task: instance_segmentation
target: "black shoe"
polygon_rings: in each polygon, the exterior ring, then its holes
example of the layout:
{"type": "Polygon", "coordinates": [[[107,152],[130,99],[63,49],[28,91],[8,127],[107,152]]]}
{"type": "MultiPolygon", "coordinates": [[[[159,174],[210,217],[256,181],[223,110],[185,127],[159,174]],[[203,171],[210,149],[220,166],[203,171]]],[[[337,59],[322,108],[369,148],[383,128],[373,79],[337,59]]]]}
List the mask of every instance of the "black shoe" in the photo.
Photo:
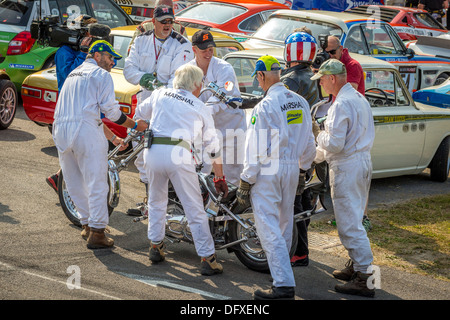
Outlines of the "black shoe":
{"type": "Polygon", "coordinates": [[[58,193],[58,185],[57,187],[58,181],[58,174],[53,174],[55,175],[52,175],[47,178],[46,179],[47,184],[57,193],[58,193]]]}
{"type": "Polygon", "coordinates": [[[307,255],[305,258],[301,258],[295,255],[291,258],[291,265],[292,267],[307,266],[309,265],[309,259],[307,255]]]}
{"type": "Polygon", "coordinates": [[[271,289],[265,290],[256,290],[254,293],[254,300],[295,300],[295,288],[293,287],[271,287],[271,289]]]}

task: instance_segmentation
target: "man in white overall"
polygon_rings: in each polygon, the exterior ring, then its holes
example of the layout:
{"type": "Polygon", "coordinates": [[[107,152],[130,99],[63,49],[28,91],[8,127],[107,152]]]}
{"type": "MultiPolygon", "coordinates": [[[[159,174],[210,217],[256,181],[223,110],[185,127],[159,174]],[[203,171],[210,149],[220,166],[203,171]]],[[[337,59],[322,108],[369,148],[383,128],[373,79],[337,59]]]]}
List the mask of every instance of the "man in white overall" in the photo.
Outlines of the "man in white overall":
{"type": "Polygon", "coordinates": [[[344,270],[332,272],[336,278],[349,281],[343,285],[339,284],[335,286],[336,291],[344,293],[373,297],[375,293],[374,289],[366,286],[371,274],[370,270],[373,257],[368,237],[362,222],[364,212],[369,193],[372,172],[371,151],[375,135],[373,116],[368,102],[361,93],[355,90],[351,84],[347,82],[347,72],[344,64],[336,59],[331,59],[322,64],[317,74],[310,78],[314,80],[320,78],[320,84],[325,92],[336,97],[329,109],[324,131],[320,132],[317,137],[317,161],[327,160],[329,167],[329,177],[331,194],[339,237],[351,259],[344,270]]]}
{"type": "Polygon", "coordinates": [[[216,261],[214,242],[209,229],[208,219],[205,213],[200,188],[193,158],[190,150],[193,142],[200,138],[203,142],[205,147],[213,157],[213,165],[215,173],[215,186],[218,193],[224,192],[224,196],[228,196],[228,187],[224,180],[220,154],[220,148],[211,114],[203,103],[197,98],[201,89],[203,74],[199,67],[187,64],[182,66],[176,71],[172,89],[163,89],[157,90],[138,107],[140,115],[145,119],[151,119],[150,126],[154,136],[150,148],[145,148],[143,153],[144,159],[144,167],[146,171],[149,184],[148,203],[148,237],[151,242],[149,257],[152,263],[157,263],[165,260],[164,246],[165,226],[168,198],[168,181],[170,180],[183,207],[193,238],[197,253],[201,258],[201,274],[205,276],[223,272],[222,266],[216,261]]]}
{"type": "Polygon", "coordinates": [[[309,169],[316,153],[309,105],[305,99],[292,91],[288,90],[280,80],[280,63],[272,56],[262,56],[257,62],[253,75],[256,75],[260,86],[266,93],[265,97],[254,108],[251,121],[246,134],[244,168],[241,177],[240,186],[237,192],[238,200],[241,205],[246,205],[250,197],[255,219],[257,232],[266,255],[273,280],[273,287],[268,290],[258,290],[253,293],[256,300],[295,299],[295,282],[289,256],[292,240],[294,224],[293,220],[294,202],[300,172],[298,168],[309,169]]]}
{"type": "Polygon", "coordinates": [[[68,191],[81,216],[80,220],[83,227],[82,236],[88,240],[87,247],[93,249],[113,246],[114,241],[104,235],[104,231],[109,219],[107,204],[108,185],[107,178],[108,165],[107,160],[108,144],[107,139],[116,145],[123,144],[123,140],[115,136],[101,121],[100,113],[104,113],[107,118],[123,126],[144,131],[148,124],[142,120],[136,122],[122,113],[116,100],[112,78],[109,73],[116,60],[122,58],[112,47],[108,42],[101,40],[92,44],[85,62],[70,73],[67,78],[59,96],[55,111],[53,127],[53,138],[58,151],[60,163],[68,191]]]}
{"type": "MultiPolygon", "coordinates": [[[[123,72],[127,81],[133,84],[140,85],[142,90],[138,95],[138,104],[143,101],[152,94],[153,90],[158,89],[153,86],[155,80],[155,87],[163,86],[172,87],[174,72],[182,65],[191,61],[194,57],[190,41],[185,37],[173,30],[174,16],[173,7],[166,5],[158,5],[154,10],[152,21],[154,25],[154,29],[141,34],[136,37],[126,60],[123,72]]],[[[148,188],[146,175],[143,165],[142,152],[136,157],[135,164],[140,174],[140,180],[146,185],[146,194],[148,188]]],[[[137,215],[132,208],[129,212],[132,215],[137,215]]]]}
{"type": "MultiPolygon", "coordinates": [[[[245,140],[245,132],[247,128],[245,114],[243,110],[238,108],[241,103],[233,102],[236,109],[222,102],[210,92],[206,91],[198,98],[206,104],[206,105],[211,112],[216,129],[220,131],[219,137],[222,144],[223,170],[227,181],[235,185],[239,185],[240,177],[243,167],[243,151],[245,140]]],[[[227,62],[214,56],[214,48],[216,45],[212,35],[209,31],[203,30],[199,30],[192,36],[192,44],[195,57],[190,63],[201,68],[204,74],[203,83],[203,89],[212,81],[221,88],[229,81],[233,83],[233,88],[231,92],[223,91],[229,96],[237,98],[241,97],[239,89],[239,85],[233,67],[227,62]]],[[[211,166],[205,166],[205,172],[211,172],[211,166]]]]}

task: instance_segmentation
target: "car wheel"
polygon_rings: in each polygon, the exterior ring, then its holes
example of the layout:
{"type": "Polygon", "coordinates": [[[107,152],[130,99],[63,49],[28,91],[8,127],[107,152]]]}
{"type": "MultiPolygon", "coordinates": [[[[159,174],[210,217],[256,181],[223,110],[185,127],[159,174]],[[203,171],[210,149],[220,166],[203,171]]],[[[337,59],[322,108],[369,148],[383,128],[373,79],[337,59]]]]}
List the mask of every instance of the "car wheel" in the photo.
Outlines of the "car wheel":
{"type": "Polygon", "coordinates": [[[18,102],[18,98],[16,88],[12,82],[8,80],[0,80],[0,130],[8,129],[13,120],[15,115],[18,102]]]}
{"type": "Polygon", "coordinates": [[[429,166],[430,170],[430,177],[432,181],[442,182],[446,181],[449,174],[450,164],[449,152],[450,150],[450,137],[446,137],[441,143],[436,152],[429,166]]]}

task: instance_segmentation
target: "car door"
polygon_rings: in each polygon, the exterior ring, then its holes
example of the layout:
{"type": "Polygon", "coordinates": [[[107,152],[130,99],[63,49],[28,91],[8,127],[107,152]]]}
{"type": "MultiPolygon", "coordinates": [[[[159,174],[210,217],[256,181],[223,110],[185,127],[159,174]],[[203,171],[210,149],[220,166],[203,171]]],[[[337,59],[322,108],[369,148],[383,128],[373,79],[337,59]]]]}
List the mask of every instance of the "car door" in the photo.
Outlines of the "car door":
{"type": "Polygon", "coordinates": [[[371,69],[366,71],[366,97],[372,108],[375,125],[375,139],[372,151],[372,157],[374,177],[379,177],[415,173],[422,156],[425,134],[426,124],[422,112],[416,108],[407,90],[398,73],[394,70],[371,69]]]}

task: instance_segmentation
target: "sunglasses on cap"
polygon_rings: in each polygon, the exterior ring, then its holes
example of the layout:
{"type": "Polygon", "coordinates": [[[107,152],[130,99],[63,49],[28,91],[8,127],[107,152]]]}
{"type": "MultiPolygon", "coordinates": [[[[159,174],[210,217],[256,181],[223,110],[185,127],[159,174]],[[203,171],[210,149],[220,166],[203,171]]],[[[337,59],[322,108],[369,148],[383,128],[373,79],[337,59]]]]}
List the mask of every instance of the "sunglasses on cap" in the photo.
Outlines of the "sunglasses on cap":
{"type": "Polygon", "coordinates": [[[174,22],[174,20],[172,19],[166,19],[162,21],[159,21],[160,23],[165,25],[168,24],[173,24],[174,22]]]}

